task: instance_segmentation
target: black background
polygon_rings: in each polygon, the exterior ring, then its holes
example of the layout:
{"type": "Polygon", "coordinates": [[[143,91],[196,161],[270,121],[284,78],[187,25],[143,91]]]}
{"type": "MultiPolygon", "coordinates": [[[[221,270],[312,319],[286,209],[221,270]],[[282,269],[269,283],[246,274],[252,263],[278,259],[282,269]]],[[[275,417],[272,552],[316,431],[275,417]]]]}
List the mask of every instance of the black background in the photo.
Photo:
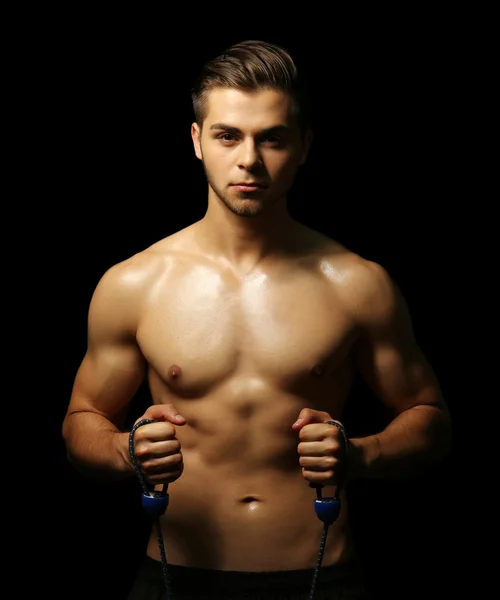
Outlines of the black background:
{"type": "MultiPolygon", "coordinates": [[[[461,348],[470,326],[460,318],[466,308],[462,273],[470,260],[461,235],[470,203],[471,172],[464,168],[469,122],[463,118],[473,77],[467,39],[456,34],[447,19],[414,21],[405,16],[396,27],[380,18],[372,30],[368,19],[323,27],[319,15],[308,24],[233,27],[228,16],[205,26],[200,15],[197,27],[141,17],[137,24],[132,13],[117,16],[65,15],[61,27],[48,27],[39,55],[33,54],[39,99],[37,150],[44,166],[41,178],[50,199],[44,206],[45,245],[53,250],[43,285],[50,291],[49,308],[54,311],[49,327],[58,358],[52,358],[50,433],[55,443],[55,466],[47,475],[46,483],[61,496],[55,516],[46,516],[47,543],[35,547],[49,589],[67,598],[122,599],[144,548],[148,523],[140,506],[140,488],[135,481],[115,486],[98,485],[81,479],[66,463],[60,431],[74,376],[86,346],[86,312],[94,287],[107,267],[201,217],[206,207],[206,185],[199,161],[194,156],[189,132],[192,119],[189,90],[192,77],[205,60],[239,39],[260,38],[285,45],[306,66],[315,102],[315,139],[308,163],[303,167],[290,198],[290,208],[297,217],[387,268],[402,290],[409,304],[418,340],[435,369],[453,414],[456,445],[447,461],[424,478],[400,484],[358,484],[351,491],[358,543],[373,582],[382,599],[442,598],[467,589],[462,495],[469,485],[461,473],[464,381],[468,358],[461,348]]],[[[371,393],[360,383],[346,420],[352,431],[375,426],[381,417],[371,393]]],[[[134,410],[139,411],[149,398],[142,389],[134,410]]]]}

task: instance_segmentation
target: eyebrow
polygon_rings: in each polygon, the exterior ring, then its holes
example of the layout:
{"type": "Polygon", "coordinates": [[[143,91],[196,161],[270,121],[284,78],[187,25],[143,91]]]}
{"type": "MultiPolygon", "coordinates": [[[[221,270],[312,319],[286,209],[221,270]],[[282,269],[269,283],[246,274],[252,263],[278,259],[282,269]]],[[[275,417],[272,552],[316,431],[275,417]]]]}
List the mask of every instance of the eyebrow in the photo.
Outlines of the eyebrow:
{"type": "MultiPolygon", "coordinates": [[[[277,125],[272,127],[266,128],[258,132],[258,136],[283,133],[289,133],[292,131],[290,127],[286,125],[277,125]]],[[[239,128],[223,123],[216,123],[211,125],[209,129],[214,130],[226,131],[227,133],[236,134],[241,134],[242,132],[239,128]]]]}

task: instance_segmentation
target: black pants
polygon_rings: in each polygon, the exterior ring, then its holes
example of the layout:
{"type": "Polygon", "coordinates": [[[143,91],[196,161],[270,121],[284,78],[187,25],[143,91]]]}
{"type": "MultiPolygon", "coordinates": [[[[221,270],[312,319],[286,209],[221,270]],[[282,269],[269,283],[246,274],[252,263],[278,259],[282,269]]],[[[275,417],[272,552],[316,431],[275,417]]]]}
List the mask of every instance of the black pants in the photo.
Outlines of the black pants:
{"type": "MultiPolygon", "coordinates": [[[[309,600],[313,576],[313,570],[300,570],[256,573],[252,572],[218,571],[169,565],[167,570],[171,596],[168,597],[161,563],[146,556],[141,564],[127,600],[309,600]]],[[[321,568],[316,586],[315,600],[370,600],[360,568],[354,564],[339,566],[326,566],[321,568]]]]}

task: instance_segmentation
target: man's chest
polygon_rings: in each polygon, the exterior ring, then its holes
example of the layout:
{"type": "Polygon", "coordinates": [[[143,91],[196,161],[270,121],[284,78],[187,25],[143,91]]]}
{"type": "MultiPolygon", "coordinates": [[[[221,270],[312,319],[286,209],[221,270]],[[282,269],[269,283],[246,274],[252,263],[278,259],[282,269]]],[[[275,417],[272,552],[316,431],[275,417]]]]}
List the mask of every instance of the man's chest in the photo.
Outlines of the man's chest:
{"type": "Polygon", "coordinates": [[[142,316],[138,333],[138,341],[145,356],[160,377],[168,381],[170,376],[168,369],[174,364],[181,367],[184,384],[216,385],[238,372],[254,373],[256,378],[274,380],[280,385],[292,384],[306,377],[325,378],[346,358],[356,334],[354,324],[327,284],[312,278],[272,282],[263,277],[247,281],[241,286],[225,285],[223,281],[204,280],[184,281],[157,295],[142,316]]]}

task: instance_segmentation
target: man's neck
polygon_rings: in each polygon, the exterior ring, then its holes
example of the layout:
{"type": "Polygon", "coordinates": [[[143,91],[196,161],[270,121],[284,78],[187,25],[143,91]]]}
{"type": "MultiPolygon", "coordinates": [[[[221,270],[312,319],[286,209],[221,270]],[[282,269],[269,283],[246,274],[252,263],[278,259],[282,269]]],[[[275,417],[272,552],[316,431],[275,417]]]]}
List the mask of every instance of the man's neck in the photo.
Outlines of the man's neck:
{"type": "Polygon", "coordinates": [[[206,214],[197,224],[197,236],[198,242],[205,252],[209,253],[213,258],[227,263],[241,276],[247,275],[254,271],[263,260],[273,255],[277,256],[285,253],[297,229],[301,227],[289,214],[285,203],[278,203],[261,215],[252,217],[236,215],[218,202],[209,202],[206,214]]]}

